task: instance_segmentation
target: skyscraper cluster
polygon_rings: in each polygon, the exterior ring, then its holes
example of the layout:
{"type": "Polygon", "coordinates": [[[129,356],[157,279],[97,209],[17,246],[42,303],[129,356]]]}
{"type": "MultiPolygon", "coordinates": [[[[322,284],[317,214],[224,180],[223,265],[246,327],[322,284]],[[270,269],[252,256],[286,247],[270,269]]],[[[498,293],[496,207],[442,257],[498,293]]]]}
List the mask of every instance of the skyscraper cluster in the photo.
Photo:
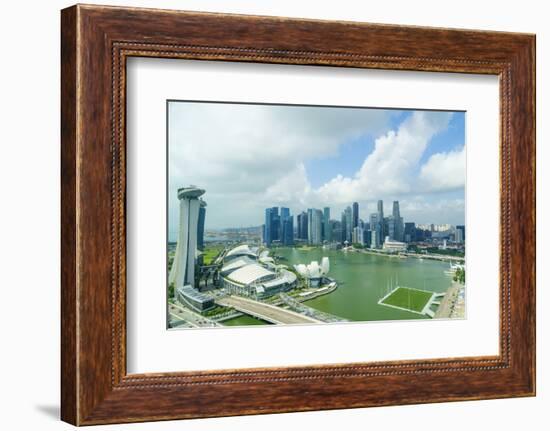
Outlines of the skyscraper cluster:
{"type": "Polygon", "coordinates": [[[331,210],[329,206],[322,209],[310,208],[297,214],[295,227],[288,208],[282,207],[274,207],[265,209],[265,222],[263,228],[264,243],[269,246],[274,242],[284,245],[290,245],[296,240],[313,245],[325,243],[358,244],[372,248],[381,248],[387,236],[390,240],[402,242],[411,242],[415,240],[415,223],[404,223],[403,218],[400,213],[399,201],[394,201],[390,215],[384,216],[384,202],[380,199],[377,203],[377,211],[370,214],[366,222],[360,218],[359,206],[358,202],[354,202],[343,210],[339,220],[331,219],[331,210]]]}
{"type": "MultiPolygon", "coordinates": [[[[263,229],[264,237],[264,243],[269,246],[276,241],[284,245],[292,245],[294,242],[294,219],[290,212],[289,208],[281,207],[279,213],[279,207],[273,207],[265,209],[265,221],[263,229]]],[[[298,220],[298,224],[300,224],[300,220],[298,220]]]]}

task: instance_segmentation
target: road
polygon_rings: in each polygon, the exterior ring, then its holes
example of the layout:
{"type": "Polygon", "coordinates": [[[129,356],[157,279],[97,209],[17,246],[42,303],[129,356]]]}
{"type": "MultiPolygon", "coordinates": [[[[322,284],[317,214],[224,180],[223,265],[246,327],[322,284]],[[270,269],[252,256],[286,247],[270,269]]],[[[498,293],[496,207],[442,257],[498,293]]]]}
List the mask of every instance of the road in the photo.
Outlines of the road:
{"type": "Polygon", "coordinates": [[[179,320],[187,321],[187,326],[196,327],[218,327],[222,325],[197,313],[191,311],[177,304],[171,303],[168,306],[168,310],[169,314],[179,320]]]}
{"type": "Polygon", "coordinates": [[[294,324],[317,323],[323,323],[321,321],[311,317],[300,314],[290,310],[245,298],[234,296],[228,296],[226,297],[216,299],[217,303],[222,306],[231,307],[246,314],[250,315],[275,324],[294,324]]]}

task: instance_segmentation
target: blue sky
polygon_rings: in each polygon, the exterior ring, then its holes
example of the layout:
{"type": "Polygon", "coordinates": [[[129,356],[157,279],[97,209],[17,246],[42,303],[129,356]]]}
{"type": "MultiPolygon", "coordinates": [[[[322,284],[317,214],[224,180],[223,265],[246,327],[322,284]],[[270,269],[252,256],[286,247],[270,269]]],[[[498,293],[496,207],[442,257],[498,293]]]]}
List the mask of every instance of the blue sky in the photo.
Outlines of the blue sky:
{"type": "Polygon", "coordinates": [[[342,210],[354,201],[360,202],[360,217],[365,219],[375,210],[376,200],[383,199],[388,212],[393,200],[399,200],[405,222],[464,224],[465,162],[465,112],[453,112],[358,108],[322,107],[181,102],[169,102],[169,232],[171,238],[176,232],[178,204],[175,190],[191,183],[207,190],[204,198],[208,203],[206,227],[210,229],[262,225],[264,207],[287,206],[295,214],[310,207],[331,207],[332,217],[339,218],[342,210]]]}
{"type": "MultiPolygon", "coordinates": [[[[359,170],[364,160],[373,150],[377,136],[367,130],[365,134],[357,138],[346,140],[340,147],[338,153],[332,157],[314,157],[304,162],[310,182],[315,187],[319,187],[338,174],[351,176],[359,170]]],[[[465,144],[465,112],[453,112],[450,122],[446,130],[434,136],[424,152],[417,166],[417,171],[434,154],[459,149],[465,144]]],[[[406,118],[413,113],[409,110],[388,110],[389,118],[388,129],[396,129],[406,118]]]]}

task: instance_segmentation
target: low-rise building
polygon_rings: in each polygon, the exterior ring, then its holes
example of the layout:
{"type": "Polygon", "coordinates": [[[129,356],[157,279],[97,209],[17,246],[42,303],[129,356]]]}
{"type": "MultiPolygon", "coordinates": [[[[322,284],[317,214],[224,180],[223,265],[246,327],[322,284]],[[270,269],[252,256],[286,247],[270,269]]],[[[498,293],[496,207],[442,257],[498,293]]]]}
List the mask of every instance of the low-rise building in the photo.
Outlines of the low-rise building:
{"type": "Polygon", "coordinates": [[[201,312],[214,308],[215,304],[214,299],[211,297],[202,293],[195,289],[190,285],[185,285],[176,288],[176,299],[182,304],[196,311],[201,312]]]}
{"type": "Polygon", "coordinates": [[[387,252],[393,253],[402,252],[407,250],[407,245],[406,243],[390,239],[389,236],[386,236],[382,249],[387,252]]]}

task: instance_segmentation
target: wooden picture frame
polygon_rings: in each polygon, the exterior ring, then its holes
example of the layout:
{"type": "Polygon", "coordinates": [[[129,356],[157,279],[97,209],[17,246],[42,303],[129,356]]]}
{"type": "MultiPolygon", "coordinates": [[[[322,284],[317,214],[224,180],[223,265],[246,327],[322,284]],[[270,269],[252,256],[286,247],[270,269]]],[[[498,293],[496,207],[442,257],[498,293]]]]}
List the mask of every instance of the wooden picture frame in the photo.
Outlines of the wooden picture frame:
{"type": "Polygon", "coordinates": [[[61,419],[75,425],[82,425],[405,404],[527,396],[535,395],[535,35],[233,15],[77,5],[62,11],[61,41],[62,173],[62,232],[61,419]],[[128,375],[126,369],[125,193],[126,189],[125,162],[126,158],[125,122],[126,60],[132,56],[349,67],[360,68],[490,74],[500,77],[501,186],[500,207],[500,355],[494,356],[256,369],[128,375]]]}

